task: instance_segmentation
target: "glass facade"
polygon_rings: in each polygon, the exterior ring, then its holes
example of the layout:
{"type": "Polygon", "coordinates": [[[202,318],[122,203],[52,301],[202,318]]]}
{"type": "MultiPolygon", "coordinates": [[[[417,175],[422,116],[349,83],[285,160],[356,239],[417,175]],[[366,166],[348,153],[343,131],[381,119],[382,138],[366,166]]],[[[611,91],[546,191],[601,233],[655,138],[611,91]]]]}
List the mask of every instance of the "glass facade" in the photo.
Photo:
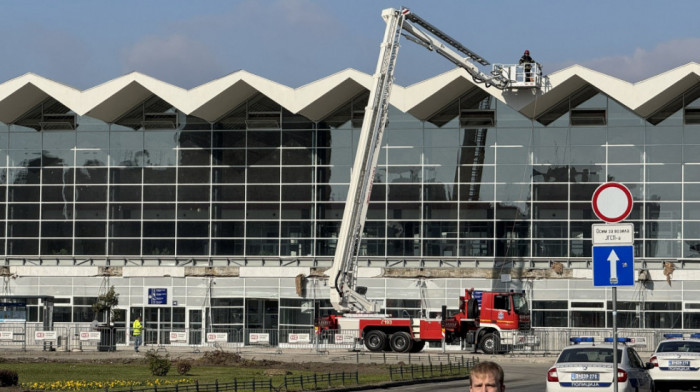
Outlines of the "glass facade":
{"type": "MultiPolygon", "coordinates": [[[[248,259],[281,261],[298,258],[321,260],[328,266],[334,253],[367,96],[366,92],[345,103],[321,121],[312,121],[257,93],[214,123],[186,115],[154,95],[112,123],[74,114],[52,98],[11,124],[0,125],[0,258],[25,260],[70,259],[74,260],[225,259],[234,265],[245,265],[248,259]]],[[[635,225],[635,260],[691,262],[700,257],[700,90],[691,89],[645,119],[589,85],[531,119],[479,89],[472,89],[423,121],[392,107],[384,136],[359,254],[365,261],[411,260],[437,267],[446,261],[525,262],[588,262],[591,257],[591,225],[600,222],[591,209],[591,195],[600,184],[610,181],[623,182],[633,193],[634,207],[628,221],[635,225]]],[[[247,282],[244,296],[209,297],[210,305],[205,310],[168,308],[149,313],[137,300],[130,313],[143,313],[164,326],[209,324],[238,331],[247,328],[296,328],[311,325],[310,301],[281,294],[271,302],[265,279],[258,284],[247,282]]],[[[572,289],[567,300],[555,295],[533,299],[533,325],[540,327],[604,327],[610,325],[610,306],[603,297],[581,302],[572,289]]],[[[700,323],[696,304],[677,298],[670,302],[631,300],[621,303],[622,325],[655,328],[697,327],[700,323]]],[[[449,290],[405,297],[406,288],[384,288],[384,310],[392,315],[419,315],[425,303],[433,312],[447,301],[453,309],[464,284],[449,290]]],[[[68,303],[55,306],[55,321],[86,322],[90,317],[88,304],[95,293],[68,294],[68,303]]],[[[329,312],[328,300],[318,297],[323,313],[329,312]]]]}
{"type": "MultiPolygon", "coordinates": [[[[4,157],[0,235],[0,249],[6,256],[145,257],[177,257],[208,256],[244,257],[333,256],[362,117],[354,118],[352,107],[364,107],[366,95],[344,106],[323,122],[312,122],[285,109],[260,94],[215,124],[166,108],[162,115],[171,115],[172,122],[108,124],[80,116],[75,130],[42,129],[14,124],[0,128],[0,152],[4,157]]],[[[684,114],[699,104],[688,101],[653,125],[591,87],[573,95],[532,121],[501,102],[484,95],[466,94],[425,122],[392,109],[384,138],[360,254],[367,257],[446,258],[591,258],[591,224],[598,222],[589,204],[595,187],[610,180],[625,183],[634,195],[634,208],[628,221],[635,224],[636,258],[689,259],[700,257],[700,125],[686,123],[684,114]]]]}

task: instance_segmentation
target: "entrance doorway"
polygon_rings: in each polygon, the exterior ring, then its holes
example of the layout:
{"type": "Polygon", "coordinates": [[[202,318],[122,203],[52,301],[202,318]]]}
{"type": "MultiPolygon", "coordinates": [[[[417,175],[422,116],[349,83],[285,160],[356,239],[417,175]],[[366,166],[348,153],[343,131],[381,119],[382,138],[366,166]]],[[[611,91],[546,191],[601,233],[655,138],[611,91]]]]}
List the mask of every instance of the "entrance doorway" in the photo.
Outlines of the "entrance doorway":
{"type": "Polygon", "coordinates": [[[246,322],[245,326],[247,330],[261,330],[278,329],[278,324],[279,302],[275,299],[263,299],[249,298],[245,300],[246,322]]]}

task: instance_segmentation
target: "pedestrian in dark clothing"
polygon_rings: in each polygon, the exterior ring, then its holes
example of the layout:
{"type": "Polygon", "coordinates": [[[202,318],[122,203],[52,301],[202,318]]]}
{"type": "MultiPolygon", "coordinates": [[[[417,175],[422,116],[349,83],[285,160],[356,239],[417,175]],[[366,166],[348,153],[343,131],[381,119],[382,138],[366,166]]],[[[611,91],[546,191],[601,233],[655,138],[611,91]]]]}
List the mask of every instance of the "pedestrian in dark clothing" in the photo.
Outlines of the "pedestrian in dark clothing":
{"type": "Polygon", "coordinates": [[[523,55],[520,59],[519,61],[519,65],[524,65],[525,77],[525,81],[530,82],[532,81],[532,64],[535,63],[535,62],[530,55],[530,54],[529,50],[525,50],[525,51],[523,55]]]}

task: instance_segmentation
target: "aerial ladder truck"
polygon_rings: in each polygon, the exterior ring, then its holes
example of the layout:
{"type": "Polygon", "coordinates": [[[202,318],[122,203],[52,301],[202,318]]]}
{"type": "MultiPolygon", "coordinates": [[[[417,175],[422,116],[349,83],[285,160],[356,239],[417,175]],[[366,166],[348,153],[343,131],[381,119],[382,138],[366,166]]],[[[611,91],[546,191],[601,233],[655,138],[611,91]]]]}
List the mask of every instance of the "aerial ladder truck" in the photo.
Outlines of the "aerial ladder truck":
{"type": "MultiPolygon", "coordinates": [[[[440,319],[414,318],[394,318],[379,314],[379,306],[365,296],[367,287],[357,286],[358,254],[380,150],[382,137],[387,121],[390,98],[401,36],[443,56],[456,65],[466,70],[475,82],[501,90],[522,87],[539,87],[540,79],[533,82],[518,79],[517,66],[495,65],[490,75],[483,73],[473,62],[486,66],[488,62],[440,30],[406,8],[384,10],[381,15],[386,22],[386,28],[363,122],[350,181],[348,193],[332,266],[325,273],[329,277],[330,301],[338,315],[332,315],[320,321],[319,328],[327,329],[360,331],[360,339],[370,351],[392,350],[398,352],[420,351],[428,341],[463,341],[474,344],[479,337],[489,336],[493,340],[501,327],[480,334],[479,305],[471,290],[465,290],[465,295],[460,297],[459,312],[447,318],[445,305],[440,319]]],[[[529,311],[522,315],[522,293],[495,293],[483,292],[481,296],[482,303],[493,303],[489,299],[493,295],[505,296],[510,307],[497,314],[503,326],[507,321],[509,329],[529,328],[529,311]]]]}

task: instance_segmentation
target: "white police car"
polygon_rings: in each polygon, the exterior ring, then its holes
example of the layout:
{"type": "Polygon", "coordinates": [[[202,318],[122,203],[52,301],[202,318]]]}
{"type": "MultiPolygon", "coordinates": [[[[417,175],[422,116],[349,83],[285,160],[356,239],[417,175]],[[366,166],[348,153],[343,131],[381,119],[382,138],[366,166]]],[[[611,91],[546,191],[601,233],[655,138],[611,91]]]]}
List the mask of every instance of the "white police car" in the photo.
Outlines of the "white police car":
{"type": "Polygon", "coordinates": [[[671,389],[685,389],[700,388],[700,334],[693,334],[688,338],[684,338],[683,334],[664,334],[665,340],[660,342],[650,360],[654,366],[649,372],[654,380],[658,392],[665,392],[671,389]]]}
{"type": "MultiPolygon", "coordinates": [[[[585,338],[571,338],[572,345],[563,349],[554,365],[547,372],[546,392],[565,391],[570,392],[577,391],[614,391],[613,358],[613,343],[612,338],[606,338],[605,342],[599,343],[595,342],[594,338],[587,337],[585,338]]],[[[630,339],[618,338],[617,350],[618,354],[618,364],[617,379],[619,392],[655,392],[654,383],[648,372],[652,365],[644,363],[633,348],[625,344],[630,339]]]]}

